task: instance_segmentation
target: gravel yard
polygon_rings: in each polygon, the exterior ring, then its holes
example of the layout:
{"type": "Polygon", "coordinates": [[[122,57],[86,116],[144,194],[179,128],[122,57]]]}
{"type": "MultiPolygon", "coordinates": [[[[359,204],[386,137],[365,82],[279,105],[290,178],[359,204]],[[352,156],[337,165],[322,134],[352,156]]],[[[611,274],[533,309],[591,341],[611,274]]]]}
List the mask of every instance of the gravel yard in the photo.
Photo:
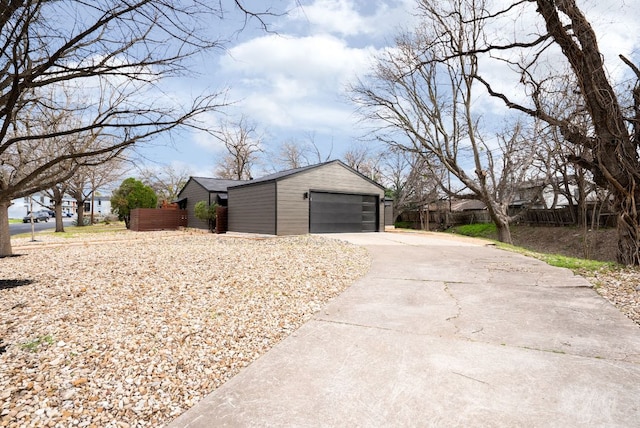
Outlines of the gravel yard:
{"type": "Polygon", "coordinates": [[[14,238],[14,252],[21,255],[0,260],[0,426],[34,426],[155,427],[172,420],[299,327],[332,298],[368,270],[370,262],[367,250],[341,242],[312,236],[255,238],[187,232],[112,233],[94,234],[70,240],[49,235],[38,236],[38,244],[14,238]]]}
{"type": "MultiPolygon", "coordinates": [[[[371,262],[365,249],[338,241],[311,236],[293,237],[256,237],[187,232],[166,232],[85,234],[70,240],[57,235],[40,235],[36,244],[25,238],[13,240],[14,252],[21,256],[0,259],[0,426],[23,427],[33,426],[156,427],[174,419],[296,329],[335,296],[368,271],[371,262]]],[[[588,277],[599,293],[640,325],[640,269],[623,269],[596,273],[588,277]]]]}

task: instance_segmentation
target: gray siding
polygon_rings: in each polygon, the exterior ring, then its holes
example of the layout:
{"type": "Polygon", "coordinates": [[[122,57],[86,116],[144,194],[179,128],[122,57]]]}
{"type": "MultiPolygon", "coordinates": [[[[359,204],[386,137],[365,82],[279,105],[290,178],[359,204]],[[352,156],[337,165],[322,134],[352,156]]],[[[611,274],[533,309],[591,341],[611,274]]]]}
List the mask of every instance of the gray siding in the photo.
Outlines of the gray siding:
{"type": "Polygon", "coordinates": [[[393,204],[393,200],[389,199],[388,199],[384,201],[384,222],[385,226],[393,226],[394,224],[393,204]]]}
{"type": "Polygon", "coordinates": [[[249,233],[276,234],[276,212],[275,208],[276,198],[276,182],[266,182],[241,187],[228,189],[228,231],[249,233]]]}
{"type": "Polygon", "coordinates": [[[194,208],[196,203],[202,200],[209,202],[209,192],[199,184],[193,180],[190,180],[182,190],[177,199],[182,199],[187,198],[187,202],[188,226],[192,228],[208,229],[208,225],[206,221],[202,221],[195,216],[195,210],[194,208]]]}
{"type": "Polygon", "coordinates": [[[379,195],[379,231],[384,231],[384,209],[383,205],[384,193],[382,189],[338,163],[331,163],[326,165],[283,178],[278,182],[277,195],[278,200],[277,207],[277,235],[283,235],[304,234],[309,233],[309,200],[303,197],[304,193],[311,190],[320,191],[379,195]]]}

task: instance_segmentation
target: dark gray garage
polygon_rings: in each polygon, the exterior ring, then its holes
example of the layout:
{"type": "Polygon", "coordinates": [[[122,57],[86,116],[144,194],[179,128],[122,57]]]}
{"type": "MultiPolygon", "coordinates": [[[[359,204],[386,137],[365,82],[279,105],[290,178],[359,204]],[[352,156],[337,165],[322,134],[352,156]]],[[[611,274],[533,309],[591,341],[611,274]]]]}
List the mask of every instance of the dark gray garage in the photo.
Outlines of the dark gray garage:
{"type": "Polygon", "coordinates": [[[310,233],[317,233],[375,232],[379,230],[379,204],[378,197],[374,195],[349,194],[325,192],[312,192],[310,194],[310,233]]]}
{"type": "Polygon", "coordinates": [[[339,161],[328,162],[281,172],[242,184],[228,188],[228,227],[230,231],[282,235],[315,233],[364,232],[384,231],[384,187],[339,161]]]}

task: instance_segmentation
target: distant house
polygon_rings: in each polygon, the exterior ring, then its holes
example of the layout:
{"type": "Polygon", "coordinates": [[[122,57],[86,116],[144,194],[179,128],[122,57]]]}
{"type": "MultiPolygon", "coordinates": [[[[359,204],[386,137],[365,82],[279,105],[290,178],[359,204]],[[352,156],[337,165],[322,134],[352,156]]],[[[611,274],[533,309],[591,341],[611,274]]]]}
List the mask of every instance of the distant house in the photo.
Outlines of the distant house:
{"type": "Polygon", "coordinates": [[[215,203],[228,207],[228,231],[280,235],[341,232],[373,232],[384,231],[385,222],[384,187],[339,161],[335,160],[323,163],[275,173],[255,180],[243,181],[196,177],[191,177],[178,195],[179,207],[188,211],[188,227],[207,229],[209,224],[196,218],[194,214],[195,203],[203,200],[210,204],[215,203]]]}
{"type": "MultiPolygon", "coordinates": [[[[41,209],[53,210],[55,205],[49,196],[41,192],[33,195],[12,200],[12,204],[9,208],[8,213],[9,218],[22,218],[27,215],[31,208],[29,207],[33,206],[33,211],[43,210],[41,209]]],[[[66,194],[62,201],[62,212],[75,214],[77,211],[77,205],[75,200],[66,194]]]]}
{"type": "Polygon", "coordinates": [[[177,202],[180,209],[186,209],[188,214],[188,226],[196,228],[208,229],[208,222],[198,219],[195,215],[195,205],[200,201],[205,201],[209,205],[215,203],[221,206],[227,206],[227,190],[229,186],[239,185],[245,183],[245,181],[239,180],[231,180],[200,177],[191,177],[177,195],[177,202]]]}
{"type": "Polygon", "coordinates": [[[96,216],[100,217],[108,215],[111,213],[111,196],[93,196],[88,199],[84,204],[83,210],[85,215],[91,215],[91,211],[96,216]]]}

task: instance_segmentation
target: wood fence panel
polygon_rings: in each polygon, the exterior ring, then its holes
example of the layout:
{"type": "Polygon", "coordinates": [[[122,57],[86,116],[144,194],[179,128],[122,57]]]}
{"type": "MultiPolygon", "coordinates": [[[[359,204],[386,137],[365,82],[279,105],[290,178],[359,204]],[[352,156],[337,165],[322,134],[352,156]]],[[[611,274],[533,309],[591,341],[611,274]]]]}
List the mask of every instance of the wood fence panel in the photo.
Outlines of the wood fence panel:
{"type": "Polygon", "coordinates": [[[226,233],[228,229],[228,207],[216,206],[216,225],[215,232],[219,234],[222,233],[226,233]]]}
{"type": "Polygon", "coordinates": [[[187,210],[168,209],[138,208],[131,211],[131,219],[130,228],[134,231],[172,230],[176,230],[180,227],[187,227],[187,210]]]}

